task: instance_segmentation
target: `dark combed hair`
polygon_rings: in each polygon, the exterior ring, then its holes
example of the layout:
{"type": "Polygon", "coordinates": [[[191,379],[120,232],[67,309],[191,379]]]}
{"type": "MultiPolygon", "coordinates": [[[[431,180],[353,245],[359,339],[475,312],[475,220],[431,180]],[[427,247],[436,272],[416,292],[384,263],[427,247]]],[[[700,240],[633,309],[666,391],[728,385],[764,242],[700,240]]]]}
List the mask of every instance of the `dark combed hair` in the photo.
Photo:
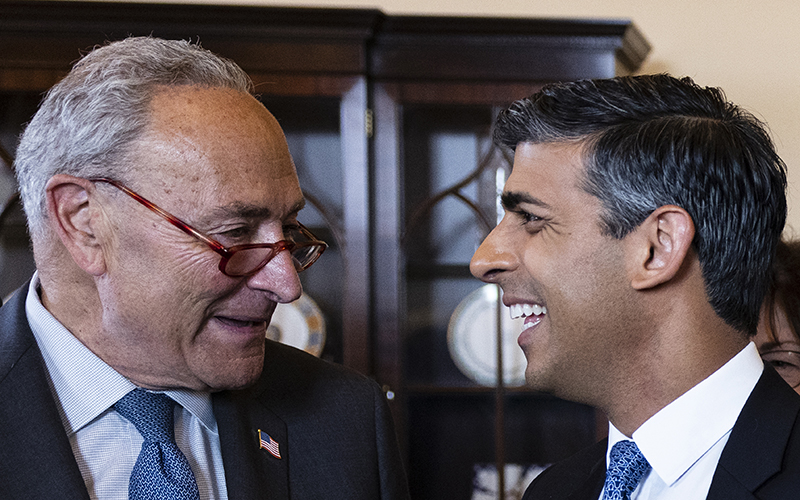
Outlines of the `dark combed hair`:
{"type": "Polygon", "coordinates": [[[679,79],[664,74],[581,81],[548,85],[530,97],[515,102],[498,116],[494,132],[495,142],[513,149],[520,143],[580,142],[586,146],[584,189],[602,202],[601,223],[606,234],[622,239],[646,219],[656,208],[672,203],[689,212],[697,230],[692,244],[698,255],[709,300],[716,313],[731,326],[750,335],[755,334],[762,300],[767,288],[769,267],[786,220],[786,167],[777,154],[765,125],[751,114],[727,101],[721,89],[700,87],[689,78],[679,79]]]}

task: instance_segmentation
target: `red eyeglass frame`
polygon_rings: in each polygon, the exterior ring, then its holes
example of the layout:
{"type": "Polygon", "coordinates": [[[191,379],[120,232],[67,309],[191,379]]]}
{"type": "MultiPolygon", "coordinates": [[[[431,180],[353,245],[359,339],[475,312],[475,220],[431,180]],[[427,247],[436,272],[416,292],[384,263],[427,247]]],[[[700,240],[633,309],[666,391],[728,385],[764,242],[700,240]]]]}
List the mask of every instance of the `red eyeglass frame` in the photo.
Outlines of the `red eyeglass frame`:
{"type": "MultiPolygon", "coordinates": [[[[226,247],[214,239],[205,235],[177,217],[171,214],[119,182],[109,178],[98,177],[86,179],[92,182],[109,184],[115,187],[169,222],[180,230],[204,243],[221,257],[218,269],[225,275],[231,277],[241,277],[253,275],[264,267],[277,255],[285,249],[291,253],[298,248],[317,247],[318,251],[308,263],[302,266],[294,266],[299,273],[311,266],[322,254],[327,247],[325,242],[317,239],[305,226],[297,222],[300,232],[310,241],[298,242],[283,240],[273,243],[259,243],[245,244],[226,247]],[[273,251],[269,257],[260,262],[256,268],[245,273],[237,274],[227,273],[226,268],[227,264],[236,252],[255,248],[269,248],[273,251]]],[[[292,259],[299,264],[298,260],[292,259]]]]}

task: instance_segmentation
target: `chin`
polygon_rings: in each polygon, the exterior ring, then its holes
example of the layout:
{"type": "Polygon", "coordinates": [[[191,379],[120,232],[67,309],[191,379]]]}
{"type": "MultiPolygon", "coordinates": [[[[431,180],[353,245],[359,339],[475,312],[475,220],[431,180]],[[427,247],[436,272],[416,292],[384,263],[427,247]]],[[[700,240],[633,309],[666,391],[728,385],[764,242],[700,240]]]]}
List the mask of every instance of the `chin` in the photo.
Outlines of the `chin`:
{"type": "Polygon", "coordinates": [[[259,369],[258,373],[245,375],[232,379],[221,381],[217,385],[217,387],[212,388],[212,391],[231,390],[241,390],[250,387],[258,382],[261,372],[259,369]]]}
{"type": "Polygon", "coordinates": [[[251,386],[256,383],[259,379],[263,370],[263,356],[259,358],[257,363],[252,361],[245,363],[230,363],[223,366],[216,370],[204,379],[211,392],[216,392],[228,390],[237,390],[244,389],[251,386]]]}
{"type": "Polygon", "coordinates": [[[530,389],[547,394],[556,395],[556,389],[551,379],[546,372],[540,369],[538,371],[533,369],[530,363],[527,367],[525,372],[526,386],[530,389]]]}

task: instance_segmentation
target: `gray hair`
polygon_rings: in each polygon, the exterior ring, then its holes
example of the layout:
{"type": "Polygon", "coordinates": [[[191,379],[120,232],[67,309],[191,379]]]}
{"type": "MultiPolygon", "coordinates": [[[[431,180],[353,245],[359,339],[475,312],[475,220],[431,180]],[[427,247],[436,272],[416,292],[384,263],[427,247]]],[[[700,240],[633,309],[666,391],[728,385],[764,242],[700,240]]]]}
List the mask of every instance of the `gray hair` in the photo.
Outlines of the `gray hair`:
{"type": "Polygon", "coordinates": [[[22,134],[16,155],[15,170],[31,236],[43,235],[46,231],[46,213],[45,185],[53,175],[63,173],[85,178],[94,176],[113,177],[125,171],[124,160],[130,144],[142,134],[149,121],[151,99],[166,86],[194,86],[210,88],[224,88],[252,94],[253,85],[246,73],[235,63],[187,41],[164,40],[151,37],[132,37],[96,48],[78,62],[67,76],[48,91],[39,109],[22,134]]]}

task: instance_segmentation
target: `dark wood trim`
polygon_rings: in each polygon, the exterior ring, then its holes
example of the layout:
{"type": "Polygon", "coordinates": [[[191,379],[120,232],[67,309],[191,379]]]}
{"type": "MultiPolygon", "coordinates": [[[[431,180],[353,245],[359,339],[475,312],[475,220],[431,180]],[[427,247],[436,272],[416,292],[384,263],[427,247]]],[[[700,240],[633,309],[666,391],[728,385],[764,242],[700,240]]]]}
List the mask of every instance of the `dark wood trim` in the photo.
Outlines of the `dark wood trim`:
{"type": "Polygon", "coordinates": [[[586,20],[415,16],[387,17],[376,35],[371,56],[371,72],[376,78],[477,80],[482,81],[529,80],[532,74],[543,80],[565,80],[578,78],[614,76],[617,59],[629,72],[639,67],[650,50],[650,45],[629,20],[586,20]]]}
{"type": "Polygon", "coordinates": [[[368,101],[368,87],[366,78],[361,78],[353,82],[352,86],[342,97],[340,112],[341,120],[342,163],[347,166],[343,173],[344,207],[343,219],[347,246],[343,251],[345,265],[344,272],[343,328],[344,364],[364,373],[374,373],[372,363],[373,358],[371,320],[369,316],[371,272],[370,263],[370,230],[369,139],[366,124],[366,112],[368,101]]]}
{"type": "Polygon", "coordinates": [[[136,34],[147,34],[153,31],[156,36],[196,36],[197,32],[228,38],[251,39],[278,38],[323,38],[362,41],[370,36],[384,14],[375,9],[354,9],[210,5],[168,4],[121,2],[38,1],[0,1],[0,31],[21,33],[60,34],[104,30],[108,36],[126,36],[128,32],[136,34]],[[236,31],[229,29],[235,25],[236,31]]]}
{"type": "Polygon", "coordinates": [[[387,16],[378,10],[97,2],[0,1],[0,67],[66,72],[82,51],[109,40],[136,34],[199,40],[209,49],[236,60],[247,72],[356,73],[380,79],[490,81],[528,81],[533,74],[544,81],[613,76],[617,62],[630,71],[637,69],[651,48],[636,27],[628,20],[587,20],[412,16],[387,16]]]}
{"type": "MultiPolygon", "coordinates": [[[[405,412],[405,395],[403,389],[403,336],[402,325],[405,313],[403,268],[400,241],[402,209],[401,132],[402,127],[399,103],[388,94],[382,84],[375,84],[371,97],[374,116],[372,190],[370,209],[372,213],[372,245],[371,260],[373,281],[372,290],[373,311],[372,316],[375,372],[380,382],[396,393],[396,397],[391,406],[399,435],[406,436],[407,416],[405,412]]],[[[401,441],[402,446],[408,444],[401,441]]]]}
{"type": "Polygon", "coordinates": [[[324,97],[333,97],[338,98],[345,94],[359,80],[364,78],[357,75],[315,75],[305,74],[248,72],[255,85],[255,94],[287,96],[324,97]]]}
{"type": "Polygon", "coordinates": [[[323,74],[339,73],[364,74],[366,66],[366,43],[372,36],[383,15],[378,10],[256,7],[234,6],[98,2],[0,1],[0,68],[46,69],[66,72],[82,51],[109,40],[124,38],[131,35],[151,35],[165,38],[198,40],[208,49],[233,59],[248,72],[287,72],[323,74]]]}
{"type": "Polygon", "coordinates": [[[405,81],[399,82],[394,80],[382,83],[387,92],[400,102],[418,104],[433,103],[444,104],[477,105],[492,105],[504,107],[509,103],[521,98],[526,97],[539,90],[544,83],[533,80],[514,82],[481,82],[441,81],[429,82],[405,81]]]}

